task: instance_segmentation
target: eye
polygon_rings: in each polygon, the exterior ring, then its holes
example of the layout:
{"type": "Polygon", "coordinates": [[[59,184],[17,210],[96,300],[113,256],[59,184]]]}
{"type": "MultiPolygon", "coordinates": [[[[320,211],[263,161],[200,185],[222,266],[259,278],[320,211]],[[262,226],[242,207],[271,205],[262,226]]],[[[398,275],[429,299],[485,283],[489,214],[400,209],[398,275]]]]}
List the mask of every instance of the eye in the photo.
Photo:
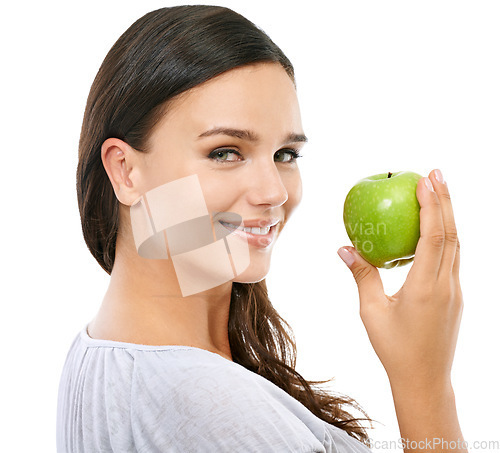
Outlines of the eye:
{"type": "MultiPolygon", "coordinates": [[[[236,150],[223,148],[218,149],[214,150],[208,155],[208,158],[220,163],[233,162],[239,161],[238,157],[242,157],[240,153],[236,150]],[[232,155],[234,158],[227,158],[232,155]]],[[[296,161],[299,157],[303,157],[296,150],[292,149],[283,149],[275,152],[275,161],[282,163],[292,163],[296,161]]]]}
{"type": "Polygon", "coordinates": [[[241,157],[240,153],[234,150],[230,149],[216,149],[210,153],[208,157],[218,162],[234,162],[238,160],[234,159],[229,159],[223,157],[231,154],[235,156],[239,156],[241,157]]]}
{"type": "Polygon", "coordinates": [[[296,150],[292,149],[283,149],[276,152],[275,155],[284,156],[288,154],[289,158],[286,160],[278,160],[278,162],[289,163],[295,162],[297,158],[303,157],[296,150]]]}

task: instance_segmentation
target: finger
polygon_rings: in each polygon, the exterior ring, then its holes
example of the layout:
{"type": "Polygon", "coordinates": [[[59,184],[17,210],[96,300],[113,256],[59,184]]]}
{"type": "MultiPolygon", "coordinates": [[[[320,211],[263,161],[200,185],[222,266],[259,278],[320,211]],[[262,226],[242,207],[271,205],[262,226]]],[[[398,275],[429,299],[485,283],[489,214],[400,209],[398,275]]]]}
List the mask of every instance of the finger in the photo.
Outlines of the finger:
{"type": "Polygon", "coordinates": [[[455,256],[453,265],[452,274],[454,278],[455,278],[458,283],[459,279],[459,275],[460,257],[460,242],[458,238],[457,239],[457,244],[455,256]]]}
{"type": "Polygon", "coordinates": [[[457,248],[457,233],[451,200],[448,187],[440,171],[436,169],[429,174],[429,179],[431,179],[434,188],[439,198],[440,203],[444,228],[444,243],[441,260],[441,264],[438,277],[439,279],[439,275],[450,275],[453,267],[457,248]]]}
{"type": "Polygon", "coordinates": [[[444,228],[441,207],[438,196],[434,190],[432,183],[428,178],[424,177],[418,181],[416,193],[420,206],[420,237],[415,252],[414,263],[411,270],[412,276],[418,277],[419,281],[423,282],[436,279],[440,269],[442,253],[444,245],[444,228]]]}
{"type": "Polygon", "coordinates": [[[348,246],[342,247],[337,252],[342,259],[350,269],[357,284],[360,301],[360,309],[374,302],[385,299],[385,295],[382,281],[377,268],[365,261],[357,251],[353,247],[348,246]]]}

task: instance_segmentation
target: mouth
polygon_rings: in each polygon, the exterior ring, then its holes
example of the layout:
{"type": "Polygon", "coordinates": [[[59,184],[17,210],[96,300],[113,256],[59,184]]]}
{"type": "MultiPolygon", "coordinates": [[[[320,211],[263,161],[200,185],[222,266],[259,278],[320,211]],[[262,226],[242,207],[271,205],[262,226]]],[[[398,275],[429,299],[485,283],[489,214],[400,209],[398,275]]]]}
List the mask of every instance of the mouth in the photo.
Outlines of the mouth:
{"type": "Polygon", "coordinates": [[[265,248],[269,246],[274,240],[276,235],[277,229],[278,224],[262,228],[256,227],[249,227],[237,226],[233,224],[219,220],[219,223],[227,229],[236,235],[242,238],[247,240],[248,244],[257,247],[261,248],[265,248]]]}
{"type": "Polygon", "coordinates": [[[233,224],[227,222],[221,221],[219,221],[223,226],[231,230],[237,230],[235,229],[242,231],[255,235],[267,235],[270,231],[275,225],[272,227],[266,227],[262,228],[256,227],[247,227],[237,226],[233,224]]]}

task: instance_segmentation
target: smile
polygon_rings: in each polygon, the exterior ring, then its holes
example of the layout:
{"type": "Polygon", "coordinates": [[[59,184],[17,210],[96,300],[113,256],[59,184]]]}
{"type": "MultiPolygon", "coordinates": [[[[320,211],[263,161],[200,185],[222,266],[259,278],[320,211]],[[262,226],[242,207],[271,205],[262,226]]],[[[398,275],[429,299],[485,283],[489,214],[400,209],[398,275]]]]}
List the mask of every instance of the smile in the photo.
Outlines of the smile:
{"type": "Polygon", "coordinates": [[[238,230],[257,235],[267,235],[272,227],[267,227],[263,228],[255,227],[250,228],[241,226],[235,227],[237,226],[226,222],[220,221],[221,224],[227,228],[234,230],[238,230]]]}
{"type": "Polygon", "coordinates": [[[256,248],[266,250],[274,241],[277,235],[278,222],[272,226],[260,228],[261,227],[248,227],[238,226],[231,223],[219,220],[220,224],[234,235],[244,240],[249,245],[256,248]]]}

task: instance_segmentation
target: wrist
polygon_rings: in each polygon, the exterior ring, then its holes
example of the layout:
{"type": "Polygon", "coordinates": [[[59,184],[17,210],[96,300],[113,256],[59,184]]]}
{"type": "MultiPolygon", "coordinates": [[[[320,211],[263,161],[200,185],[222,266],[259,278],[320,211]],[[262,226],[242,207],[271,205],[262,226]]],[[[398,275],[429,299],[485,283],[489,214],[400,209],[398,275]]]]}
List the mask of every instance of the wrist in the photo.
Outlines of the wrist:
{"type": "MultiPolygon", "coordinates": [[[[413,443],[417,442],[421,445],[427,445],[428,440],[442,439],[448,442],[463,442],[463,436],[460,429],[456,408],[454,392],[450,380],[443,380],[430,383],[400,382],[391,382],[391,388],[393,395],[395,408],[399,426],[401,438],[413,443]]],[[[467,448],[460,448],[453,453],[467,452],[467,448]]],[[[405,447],[405,452],[414,451],[405,447]]],[[[424,448],[415,451],[428,451],[424,448]]],[[[445,452],[449,450],[437,450],[445,452]]]]}
{"type": "Polygon", "coordinates": [[[413,395],[418,398],[420,398],[424,395],[429,395],[434,398],[437,396],[454,396],[453,389],[450,376],[446,376],[442,377],[436,377],[421,379],[417,379],[416,377],[404,378],[393,378],[389,377],[389,380],[393,396],[403,395],[406,397],[413,395]]]}
{"type": "Polygon", "coordinates": [[[396,412],[401,413],[410,413],[414,414],[419,413],[427,416],[452,411],[456,411],[456,404],[454,391],[450,381],[447,383],[441,383],[412,385],[408,384],[391,386],[392,395],[396,412]]]}

